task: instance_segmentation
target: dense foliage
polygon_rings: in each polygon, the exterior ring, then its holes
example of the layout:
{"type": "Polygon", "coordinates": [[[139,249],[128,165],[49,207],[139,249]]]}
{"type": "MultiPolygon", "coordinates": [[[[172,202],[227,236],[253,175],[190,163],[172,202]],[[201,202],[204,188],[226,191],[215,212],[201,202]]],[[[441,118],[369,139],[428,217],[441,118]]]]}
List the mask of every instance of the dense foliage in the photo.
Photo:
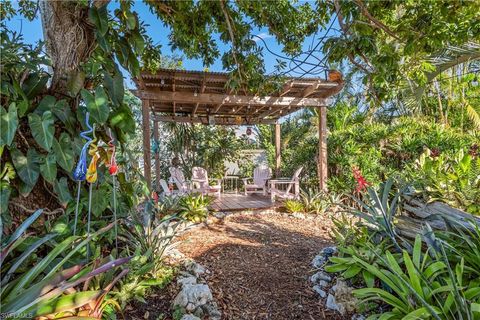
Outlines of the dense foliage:
{"type": "Polygon", "coordinates": [[[473,221],[463,224],[449,220],[448,216],[443,217],[451,222],[447,231],[433,232],[427,223],[421,234],[417,234],[414,239],[407,239],[398,232],[395,216],[401,214],[402,195],[391,188],[393,181],[389,180],[377,190],[370,187],[360,210],[351,210],[355,216],[360,218],[356,224],[346,220],[336,220],[335,238],[339,246],[339,255],[331,258],[326,270],[330,272],[337,272],[357,288],[352,293],[363,302],[358,310],[371,314],[370,319],[401,319],[410,318],[433,319],[477,319],[480,312],[480,284],[478,275],[480,239],[480,227],[473,221]]]}

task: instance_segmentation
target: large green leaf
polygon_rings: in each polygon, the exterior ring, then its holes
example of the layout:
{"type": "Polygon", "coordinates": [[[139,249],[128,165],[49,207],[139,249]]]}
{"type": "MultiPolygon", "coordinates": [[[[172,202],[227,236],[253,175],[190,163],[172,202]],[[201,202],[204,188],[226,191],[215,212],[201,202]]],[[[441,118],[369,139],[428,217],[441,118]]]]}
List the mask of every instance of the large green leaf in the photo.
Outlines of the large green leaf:
{"type": "Polygon", "coordinates": [[[36,96],[41,92],[44,91],[44,90],[49,78],[46,74],[32,73],[31,74],[30,73],[22,84],[22,89],[26,96],[30,99],[34,98],[36,96]]]}
{"type": "MultiPolygon", "coordinates": [[[[8,201],[10,197],[11,191],[11,189],[9,185],[5,183],[1,183],[0,186],[0,215],[6,212],[7,212],[8,206],[8,201]]],[[[0,227],[0,232],[2,232],[1,228],[0,227]]]]}
{"type": "Polygon", "coordinates": [[[92,196],[92,212],[95,216],[99,216],[107,209],[109,202],[109,197],[110,199],[109,193],[106,187],[104,186],[103,186],[93,191],[92,196]]]}
{"type": "Polygon", "coordinates": [[[66,125],[73,128],[74,125],[76,120],[74,115],[70,107],[66,101],[66,100],[62,99],[62,100],[57,101],[55,105],[53,106],[52,111],[55,116],[66,125]]]}
{"type": "Polygon", "coordinates": [[[76,96],[83,87],[84,85],[86,74],[82,71],[73,71],[75,72],[71,73],[67,82],[67,88],[70,93],[72,96],[76,96]]]}
{"type": "Polygon", "coordinates": [[[34,149],[29,149],[27,152],[27,156],[17,149],[13,149],[11,152],[12,160],[19,177],[23,182],[29,186],[34,186],[38,179],[40,173],[39,162],[39,157],[37,153],[34,149]]]}
{"type": "Polygon", "coordinates": [[[52,96],[48,95],[43,98],[35,109],[35,113],[39,115],[41,115],[46,111],[52,111],[53,108],[56,102],[56,98],[52,96]]]}
{"type": "Polygon", "coordinates": [[[54,118],[51,111],[45,111],[42,116],[35,113],[30,113],[28,116],[29,125],[33,136],[36,142],[43,148],[48,151],[51,149],[53,141],[55,128],[54,125],[54,118]]]}
{"type": "Polygon", "coordinates": [[[108,30],[108,15],[107,6],[105,5],[99,8],[98,8],[94,6],[91,7],[89,11],[89,20],[94,23],[97,29],[97,33],[98,32],[104,37],[108,30]]]}
{"type": "Polygon", "coordinates": [[[51,183],[55,181],[57,173],[56,159],[55,154],[51,153],[45,158],[45,160],[40,166],[40,172],[43,178],[47,181],[51,183]]]}
{"type": "Polygon", "coordinates": [[[117,105],[121,105],[123,101],[124,97],[124,89],[123,78],[121,72],[117,70],[114,75],[113,77],[107,72],[104,73],[104,84],[112,101],[117,105]]]}
{"type": "Polygon", "coordinates": [[[8,109],[8,113],[3,107],[0,107],[0,128],[1,126],[0,135],[0,145],[7,145],[9,146],[12,142],[16,132],[18,125],[17,108],[15,103],[11,103],[8,109]]]}
{"type": "Polygon", "coordinates": [[[59,297],[41,304],[37,308],[34,312],[35,316],[39,316],[59,313],[64,311],[73,310],[82,306],[90,302],[95,300],[103,294],[102,290],[97,291],[85,291],[77,292],[59,297]]]}
{"type": "Polygon", "coordinates": [[[109,122],[112,127],[117,127],[124,132],[127,133],[133,134],[135,130],[135,121],[132,115],[132,113],[130,109],[125,106],[121,106],[121,107],[114,111],[111,115],[109,122]]]}
{"type": "Polygon", "coordinates": [[[66,205],[73,199],[69,191],[67,180],[67,178],[63,177],[58,181],[55,181],[54,186],[54,191],[58,196],[59,200],[62,205],[66,205]]]}
{"type": "Polygon", "coordinates": [[[72,170],[74,162],[74,153],[72,147],[72,142],[69,136],[66,132],[63,132],[60,137],[58,141],[55,138],[53,141],[53,149],[56,159],[57,163],[65,170],[69,172],[72,170]]]}
{"type": "Polygon", "coordinates": [[[109,115],[109,111],[108,98],[103,88],[99,86],[95,91],[95,97],[91,93],[84,89],[82,89],[81,93],[82,97],[86,103],[88,110],[92,118],[96,123],[101,124],[105,123],[109,115]]]}

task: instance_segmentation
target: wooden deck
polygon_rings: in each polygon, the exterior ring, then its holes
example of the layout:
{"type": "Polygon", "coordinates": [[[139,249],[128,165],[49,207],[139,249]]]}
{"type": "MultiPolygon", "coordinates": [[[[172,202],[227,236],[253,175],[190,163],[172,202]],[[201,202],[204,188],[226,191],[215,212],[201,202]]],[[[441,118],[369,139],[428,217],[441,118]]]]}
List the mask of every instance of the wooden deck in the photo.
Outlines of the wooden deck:
{"type": "Polygon", "coordinates": [[[282,203],[278,201],[272,203],[269,196],[265,196],[253,194],[246,196],[242,194],[222,194],[220,197],[215,199],[213,203],[210,207],[211,210],[216,211],[231,211],[248,210],[265,209],[277,207],[282,203]]]}

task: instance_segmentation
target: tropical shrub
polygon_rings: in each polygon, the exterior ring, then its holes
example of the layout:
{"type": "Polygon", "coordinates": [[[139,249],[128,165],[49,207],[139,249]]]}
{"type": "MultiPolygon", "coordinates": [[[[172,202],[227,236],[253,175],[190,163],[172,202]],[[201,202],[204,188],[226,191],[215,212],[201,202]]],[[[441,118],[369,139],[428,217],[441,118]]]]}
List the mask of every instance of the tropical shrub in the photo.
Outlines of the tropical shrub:
{"type": "Polygon", "coordinates": [[[284,201],[283,205],[288,213],[295,213],[304,212],[305,206],[304,208],[304,204],[301,202],[302,201],[289,199],[284,201]]]}
{"type": "Polygon", "coordinates": [[[466,152],[462,149],[455,153],[441,152],[437,149],[431,150],[427,149],[411,167],[410,174],[410,178],[419,193],[420,191],[428,201],[442,201],[456,208],[463,209],[472,214],[480,215],[480,157],[476,153],[476,148],[474,144],[469,151],[471,152],[466,152]]]}
{"type": "Polygon", "coordinates": [[[368,319],[476,319],[480,314],[480,282],[478,278],[478,268],[480,261],[477,255],[480,245],[480,229],[473,221],[469,229],[453,221],[449,224],[454,229],[450,231],[434,232],[427,225],[422,235],[417,235],[413,242],[398,235],[395,230],[395,217],[401,209],[401,193],[393,191],[393,180],[389,180],[380,186],[379,190],[370,187],[362,200],[358,200],[361,205],[350,212],[359,219],[355,223],[340,219],[335,222],[334,236],[339,246],[338,255],[330,258],[329,264],[325,267],[326,271],[339,273],[358,287],[366,287],[353,290],[354,295],[363,301],[363,308],[369,310],[372,315],[368,319]],[[372,302],[380,303],[376,307],[372,302]],[[390,306],[385,310],[384,305],[390,306]]]}
{"type": "Polygon", "coordinates": [[[96,237],[102,236],[105,232],[112,228],[113,224],[88,236],[70,236],[61,242],[54,242],[59,235],[55,233],[44,234],[38,237],[26,232],[33,222],[42,214],[42,210],[38,210],[29,217],[9,236],[2,236],[0,255],[1,286],[0,297],[2,313],[13,318],[49,316],[61,317],[70,316],[86,316],[97,319],[101,319],[105,306],[109,303],[106,299],[107,294],[119,280],[129,272],[127,268],[117,274],[114,269],[130,261],[129,257],[113,260],[109,259],[99,263],[86,265],[72,258],[79,254],[84,255],[88,244],[96,237]],[[103,286],[93,289],[88,285],[95,278],[110,270],[113,276],[103,286]],[[43,257],[38,255],[48,244],[52,246],[43,257]]]}
{"type": "Polygon", "coordinates": [[[206,219],[209,212],[208,207],[212,202],[213,198],[210,196],[205,196],[201,194],[189,194],[181,197],[178,203],[179,209],[179,217],[189,221],[196,222],[200,222],[206,219]]]}

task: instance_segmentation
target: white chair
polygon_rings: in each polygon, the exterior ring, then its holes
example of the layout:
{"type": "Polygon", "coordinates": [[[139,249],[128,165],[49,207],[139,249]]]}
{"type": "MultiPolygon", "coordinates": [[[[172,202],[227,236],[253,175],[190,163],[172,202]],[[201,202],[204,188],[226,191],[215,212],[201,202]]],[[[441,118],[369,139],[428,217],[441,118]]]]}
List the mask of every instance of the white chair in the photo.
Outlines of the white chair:
{"type": "Polygon", "coordinates": [[[160,195],[161,197],[170,196],[176,196],[180,193],[179,192],[178,190],[170,190],[170,189],[167,183],[164,179],[160,179],[160,185],[162,189],[162,191],[160,195]]]}
{"type": "Polygon", "coordinates": [[[221,192],[221,185],[222,179],[216,179],[217,181],[217,185],[211,186],[210,186],[207,172],[204,168],[200,167],[193,167],[192,170],[192,181],[193,185],[197,188],[198,187],[202,194],[213,194],[219,196],[220,196],[221,192]]]}
{"type": "Polygon", "coordinates": [[[300,167],[300,168],[296,170],[292,178],[290,179],[275,179],[269,181],[270,185],[270,189],[271,197],[272,202],[275,202],[275,198],[278,197],[286,199],[298,199],[300,193],[299,180],[299,176],[303,168],[304,167],[300,167]],[[283,189],[278,187],[283,186],[283,189]]]}
{"type": "Polygon", "coordinates": [[[178,191],[178,193],[183,194],[189,193],[191,191],[189,185],[188,181],[186,180],[184,175],[181,169],[177,167],[170,167],[169,170],[171,177],[173,181],[177,187],[178,191]]]}
{"type": "Polygon", "coordinates": [[[247,178],[242,179],[244,184],[244,194],[246,195],[254,193],[261,193],[266,196],[267,192],[267,182],[271,177],[271,169],[264,166],[254,168],[253,177],[247,178]]]}

